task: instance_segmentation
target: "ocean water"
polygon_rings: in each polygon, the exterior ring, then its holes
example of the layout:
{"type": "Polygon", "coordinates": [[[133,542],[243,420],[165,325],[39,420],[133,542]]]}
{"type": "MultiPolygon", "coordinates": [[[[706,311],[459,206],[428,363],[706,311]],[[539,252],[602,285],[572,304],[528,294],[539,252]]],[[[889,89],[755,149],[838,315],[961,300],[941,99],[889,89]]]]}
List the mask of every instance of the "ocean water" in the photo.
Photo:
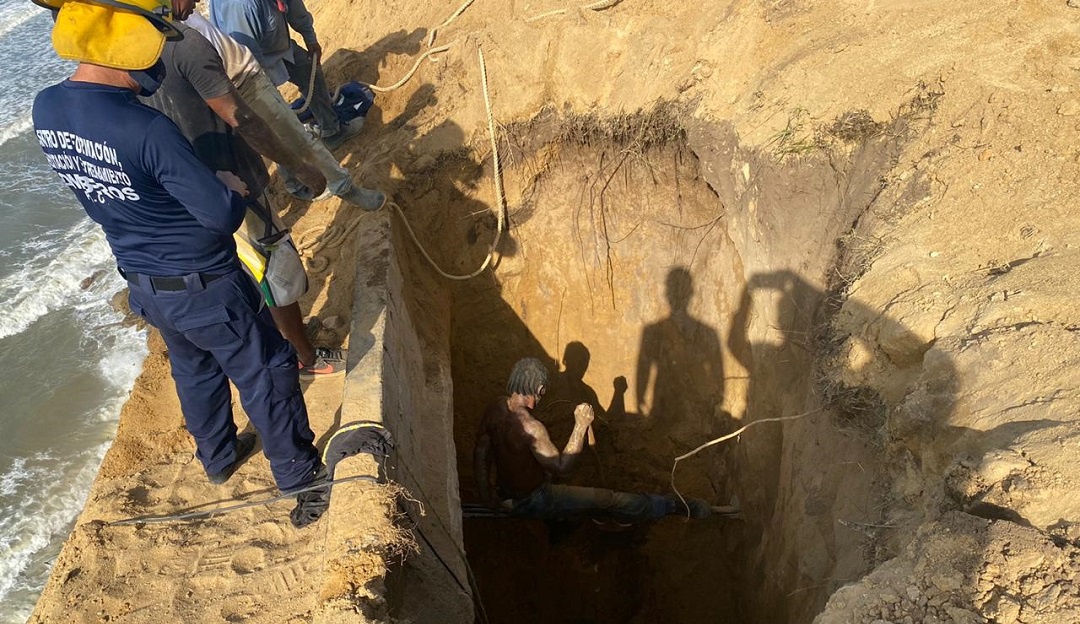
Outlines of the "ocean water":
{"type": "Polygon", "coordinates": [[[57,58],[50,44],[51,17],[28,0],[0,0],[0,372],[0,624],[26,622],[63,542],[72,527],[115,431],[119,413],[146,356],[145,333],[120,325],[121,316],[109,306],[112,296],[124,287],[100,229],[86,218],[75,198],[48,167],[33,135],[30,110],[36,92],[61,80],[72,71],[73,65],[57,58]]]}

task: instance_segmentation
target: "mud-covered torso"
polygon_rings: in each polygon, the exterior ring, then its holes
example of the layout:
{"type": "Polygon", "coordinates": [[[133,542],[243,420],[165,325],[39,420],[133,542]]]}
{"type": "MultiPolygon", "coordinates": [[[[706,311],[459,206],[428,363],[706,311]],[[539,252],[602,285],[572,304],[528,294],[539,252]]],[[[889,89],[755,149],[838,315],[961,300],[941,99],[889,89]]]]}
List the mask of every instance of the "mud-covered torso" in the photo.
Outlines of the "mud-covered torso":
{"type": "Polygon", "coordinates": [[[483,426],[490,437],[496,472],[496,480],[499,497],[519,498],[528,495],[548,479],[547,473],[534,456],[532,451],[533,437],[526,429],[526,423],[532,419],[525,407],[512,412],[507,405],[507,397],[502,397],[489,407],[484,419],[483,426]]]}

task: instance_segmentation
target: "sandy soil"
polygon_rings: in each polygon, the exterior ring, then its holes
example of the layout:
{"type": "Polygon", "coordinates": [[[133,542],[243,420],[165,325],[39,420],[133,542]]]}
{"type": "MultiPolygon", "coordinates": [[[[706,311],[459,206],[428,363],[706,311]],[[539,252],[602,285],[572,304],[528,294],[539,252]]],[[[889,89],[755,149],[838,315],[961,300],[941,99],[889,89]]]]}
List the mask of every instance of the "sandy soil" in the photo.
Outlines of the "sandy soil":
{"type": "MultiPolygon", "coordinates": [[[[194,445],[183,426],[163,342],[155,332],[150,339],[151,352],[123,413],[115,442],[105,458],[85,508],[55,567],[56,572],[39,603],[31,621],[79,622],[246,621],[282,622],[309,621],[322,581],[323,532],[320,524],[299,532],[289,524],[287,516],[294,503],[291,498],[214,517],[156,524],[110,525],[126,518],[196,511],[277,496],[266,459],[258,452],[223,487],[209,484],[193,455],[194,445]],[[268,612],[263,602],[266,595],[276,596],[277,608],[268,612]]],[[[335,199],[327,204],[285,213],[301,246],[309,246],[309,274],[313,286],[304,301],[322,321],[315,344],[342,345],[346,337],[351,300],[352,271],[344,271],[330,284],[330,272],[310,269],[341,262],[333,233],[343,227],[330,221],[337,208],[335,199]],[[320,237],[331,244],[311,245],[320,237]]],[[[343,377],[305,382],[304,393],[317,441],[323,441],[339,414],[343,377]]],[[[238,400],[233,396],[238,427],[249,427],[238,400]]],[[[354,211],[341,215],[346,224],[365,217],[354,211]]]]}
{"type": "MultiPolygon", "coordinates": [[[[501,124],[528,122],[544,108],[615,116],[667,100],[685,104],[689,121],[728,125],[741,143],[795,169],[823,153],[815,138],[847,113],[861,112],[880,125],[916,110],[919,124],[880,180],[880,192],[847,241],[852,270],[844,275],[848,298],[832,322],[833,348],[820,364],[831,383],[870,390],[885,409],[882,422],[865,426],[883,460],[880,510],[874,523],[838,526],[836,516],[825,516],[829,525],[873,546],[872,564],[892,559],[865,578],[825,578],[840,545],[807,549],[802,565],[826,571],[796,579],[805,586],[856,584],[833,596],[820,622],[1078,622],[1074,564],[1080,516],[1076,373],[1080,352],[1074,298],[1080,287],[1077,198],[1080,41],[1079,13],[1063,1],[954,3],[797,0],[737,0],[704,4],[625,0],[590,10],[548,1],[477,2],[437,32],[436,45],[451,44],[398,90],[380,95],[368,127],[344,161],[366,183],[396,191],[410,186],[410,173],[428,171],[462,149],[491,167],[477,47],[483,48],[495,118],[501,124]]],[[[84,512],[58,561],[32,621],[308,621],[321,568],[319,527],[297,533],[285,521],[287,502],[184,525],[110,526],[102,523],[133,515],[166,513],[266,491],[270,484],[265,459],[255,457],[223,489],[206,485],[190,454],[160,343],[155,342],[84,512]]],[[[405,74],[428,45],[428,35],[461,5],[431,0],[372,3],[312,1],[332,83],[349,77],[389,87],[405,74]]],[[[307,244],[314,287],[303,305],[324,322],[320,343],[344,344],[352,289],[352,248],[344,242],[357,215],[331,201],[321,206],[282,204],[302,246],[307,244]]],[[[468,199],[482,215],[495,204],[491,190],[464,174],[426,197],[424,219],[438,232],[440,201],[468,199]]],[[[305,390],[317,435],[333,421],[341,386],[323,381],[305,390]]],[[[732,171],[705,173],[741,179],[738,195],[753,198],[757,172],[732,160],[732,171]]],[[[843,498],[842,475],[824,483],[812,462],[788,469],[843,498]]],[[[483,258],[483,242],[467,253],[449,257],[450,268],[468,272],[483,258]]],[[[744,259],[744,273],[768,268],[766,258],[744,259]]],[[[509,205],[520,205],[522,185],[509,184],[509,205]]],[[[836,457],[855,452],[836,445],[815,452],[836,457]]],[[[470,241],[490,236],[490,224],[481,220],[470,241]]]]}

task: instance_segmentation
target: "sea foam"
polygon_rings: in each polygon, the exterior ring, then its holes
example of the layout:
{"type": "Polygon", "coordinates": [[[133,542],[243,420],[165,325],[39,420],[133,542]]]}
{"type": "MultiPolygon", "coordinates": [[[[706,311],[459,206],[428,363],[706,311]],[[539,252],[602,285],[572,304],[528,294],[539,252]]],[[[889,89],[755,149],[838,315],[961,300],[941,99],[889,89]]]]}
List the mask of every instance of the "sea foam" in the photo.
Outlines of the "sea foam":
{"type": "Polygon", "coordinates": [[[7,313],[0,317],[0,339],[22,332],[48,312],[65,307],[73,307],[92,298],[101,299],[96,289],[84,290],[80,285],[99,270],[109,271],[114,262],[103,232],[92,222],[87,220],[78,224],[66,233],[52,246],[46,246],[24,264],[22,269],[0,280],[0,301],[7,301],[7,313]]]}

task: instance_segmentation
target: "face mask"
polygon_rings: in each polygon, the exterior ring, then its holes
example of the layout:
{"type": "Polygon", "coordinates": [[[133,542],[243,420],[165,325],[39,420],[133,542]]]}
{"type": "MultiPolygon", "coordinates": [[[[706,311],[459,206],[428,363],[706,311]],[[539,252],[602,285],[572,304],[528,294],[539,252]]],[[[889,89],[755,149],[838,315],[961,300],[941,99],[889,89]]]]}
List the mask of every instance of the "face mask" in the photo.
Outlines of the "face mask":
{"type": "Polygon", "coordinates": [[[145,97],[149,97],[153,95],[161,85],[166,75],[166,69],[164,64],[161,59],[158,59],[155,64],[145,70],[129,71],[129,75],[135,80],[140,89],[138,95],[145,97]]]}

